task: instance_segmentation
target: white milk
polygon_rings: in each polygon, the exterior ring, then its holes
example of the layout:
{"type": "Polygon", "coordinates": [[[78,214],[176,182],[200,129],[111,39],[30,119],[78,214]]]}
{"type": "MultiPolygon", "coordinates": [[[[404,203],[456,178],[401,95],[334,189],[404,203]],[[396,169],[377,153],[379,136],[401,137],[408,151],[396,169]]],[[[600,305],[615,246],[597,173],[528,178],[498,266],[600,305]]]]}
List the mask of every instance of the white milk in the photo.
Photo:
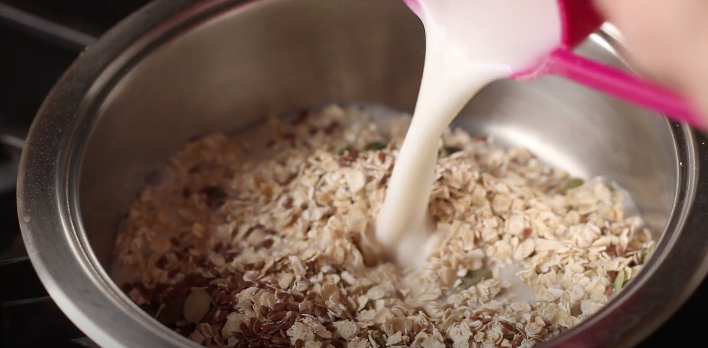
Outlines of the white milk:
{"type": "Polygon", "coordinates": [[[427,41],[424,71],[414,116],[398,157],[389,185],[385,201],[377,220],[376,234],[379,241],[403,267],[420,267],[427,257],[427,247],[430,243],[430,229],[427,222],[427,208],[434,178],[434,171],[442,133],[471,98],[490,82],[531,68],[561,42],[561,25],[557,0],[428,0],[416,10],[424,23],[427,41]]]}

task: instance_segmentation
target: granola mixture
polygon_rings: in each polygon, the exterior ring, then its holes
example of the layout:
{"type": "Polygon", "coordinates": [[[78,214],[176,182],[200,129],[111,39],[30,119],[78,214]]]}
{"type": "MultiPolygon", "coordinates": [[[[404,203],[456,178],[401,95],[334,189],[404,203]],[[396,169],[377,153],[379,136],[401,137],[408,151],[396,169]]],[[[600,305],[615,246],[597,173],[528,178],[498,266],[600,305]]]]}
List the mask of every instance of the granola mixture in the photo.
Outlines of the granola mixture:
{"type": "Polygon", "coordinates": [[[330,106],[316,112],[303,111],[290,118],[273,119],[242,136],[209,135],[186,145],[165,167],[166,183],[146,188],[132,206],[117,238],[117,279],[131,279],[122,286],[131,299],[159,321],[199,344],[215,347],[528,347],[559,334],[597,311],[638,272],[654,248],[640,217],[624,217],[622,194],[600,180],[585,182],[543,165],[524,148],[503,149],[484,137],[473,137],[461,130],[449,130],[443,137],[429,209],[438,235],[434,252],[420,271],[402,270],[383,259],[372,234],[388,180],[409,121],[409,116],[371,117],[367,108],[330,106]]]}

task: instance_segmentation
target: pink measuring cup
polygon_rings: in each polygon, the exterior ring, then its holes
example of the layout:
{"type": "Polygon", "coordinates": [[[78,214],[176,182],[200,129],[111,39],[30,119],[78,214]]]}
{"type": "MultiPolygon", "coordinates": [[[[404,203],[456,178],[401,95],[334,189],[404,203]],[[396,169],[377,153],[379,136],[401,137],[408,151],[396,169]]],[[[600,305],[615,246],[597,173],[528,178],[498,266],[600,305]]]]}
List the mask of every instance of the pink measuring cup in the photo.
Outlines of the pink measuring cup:
{"type": "MultiPolygon", "coordinates": [[[[550,52],[546,58],[538,65],[531,69],[513,74],[509,77],[519,80],[528,80],[537,78],[547,74],[560,76],[626,101],[658,112],[675,121],[688,123],[692,126],[700,127],[705,123],[689,101],[683,97],[660,85],[643,78],[575,54],[572,50],[589,36],[600,28],[604,20],[594,7],[592,0],[558,0],[562,25],[562,38],[561,45],[550,52]]],[[[402,0],[418,15],[419,2],[437,0],[402,0]]]]}

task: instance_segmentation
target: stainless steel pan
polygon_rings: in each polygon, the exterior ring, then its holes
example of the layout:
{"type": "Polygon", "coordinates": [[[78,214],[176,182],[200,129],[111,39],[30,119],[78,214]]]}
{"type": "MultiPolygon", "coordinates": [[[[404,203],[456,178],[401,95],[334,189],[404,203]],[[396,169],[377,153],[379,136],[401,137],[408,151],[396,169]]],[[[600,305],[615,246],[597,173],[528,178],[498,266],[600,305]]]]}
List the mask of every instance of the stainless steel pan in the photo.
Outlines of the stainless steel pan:
{"type": "MultiPolygon", "coordinates": [[[[150,4],[119,24],[79,57],[48,96],[31,129],[21,163],[18,187],[18,208],[25,241],[33,263],[51,296],[75,324],[100,345],[107,347],[188,347],[196,345],[163,327],[132,304],[108,276],[116,228],[146,176],[190,138],[213,130],[234,131],[248,127],[268,115],[331,102],[373,102],[408,111],[413,109],[421,75],[425,45],[421,23],[399,0],[262,0],[251,2],[231,0],[161,0],[150,4]]],[[[603,175],[627,189],[661,242],[642,274],[599,313],[545,345],[569,347],[628,347],[635,344],[668,318],[696,287],[708,270],[705,229],[708,192],[700,165],[707,155],[689,128],[555,77],[529,82],[502,81],[489,86],[454,122],[473,132],[493,135],[503,143],[527,146],[546,161],[579,176],[603,175]]],[[[612,48],[617,42],[600,32],[582,47],[580,52],[611,65],[624,66],[612,48]]]]}

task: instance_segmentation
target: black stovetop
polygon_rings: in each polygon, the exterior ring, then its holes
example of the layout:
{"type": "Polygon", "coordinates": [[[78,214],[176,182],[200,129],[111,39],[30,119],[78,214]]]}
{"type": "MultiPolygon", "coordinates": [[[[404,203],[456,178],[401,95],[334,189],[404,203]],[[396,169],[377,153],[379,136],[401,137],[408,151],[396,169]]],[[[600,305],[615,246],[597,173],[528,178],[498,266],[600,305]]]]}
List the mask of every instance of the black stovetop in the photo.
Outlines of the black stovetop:
{"type": "MultiPolygon", "coordinates": [[[[84,48],[118,21],[145,4],[149,0],[0,0],[0,125],[9,125],[27,129],[45,96],[64,71],[84,48]]],[[[48,296],[29,263],[21,238],[17,219],[14,186],[12,182],[0,182],[0,347],[15,348],[91,347],[95,346],[67,319],[48,296]]],[[[641,344],[639,348],[674,346],[696,346],[695,335],[689,335],[689,329],[695,326],[708,311],[708,282],[704,282],[683,307],[661,328],[641,344]]],[[[0,147],[0,166],[11,164],[16,158],[0,147]]]]}

